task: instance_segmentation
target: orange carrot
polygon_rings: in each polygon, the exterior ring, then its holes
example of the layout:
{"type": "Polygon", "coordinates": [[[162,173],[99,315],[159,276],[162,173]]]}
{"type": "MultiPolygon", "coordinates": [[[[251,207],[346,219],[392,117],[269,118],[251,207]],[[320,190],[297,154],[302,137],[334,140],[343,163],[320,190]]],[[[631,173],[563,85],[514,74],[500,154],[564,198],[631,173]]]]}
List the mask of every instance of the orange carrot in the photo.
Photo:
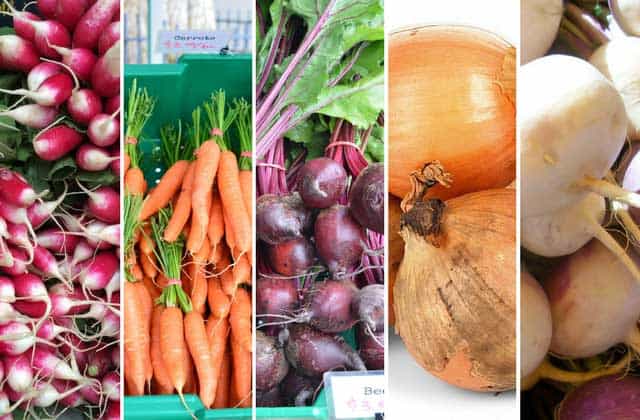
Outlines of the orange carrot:
{"type": "Polygon", "coordinates": [[[140,234],[139,241],[139,248],[141,252],[146,255],[153,253],[155,248],[155,243],[153,240],[153,235],[151,225],[147,223],[147,224],[143,225],[142,230],[140,234]]]}
{"type": "Polygon", "coordinates": [[[186,172],[189,166],[189,162],[185,160],[178,160],[166,171],[155,188],[145,199],[139,215],[139,220],[143,221],[157,212],[158,210],[167,206],[181,185],[186,172]]]}
{"type": "MultiPolygon", "coordinates": [[[[138,296],[138,304],[144,312],[144,318],[146,329],[150,335],[150,330],[152,318],[153,307],[153,303],[151,295],[142,281],[134,283],[138,296]]],[[[149,352],[145,356],[145,378],[147,383],[150,383],[153,375],[153,370],[150,355],[150,342],[149,344],[149,352]]]]}
{"type": "Polygon", "coordinates": [[[225,233],[225,237],[226,243],[229,249],[230,250],[234,250],[236,248],[235,243],[234,237],[232,229],[230,222],[230,218],[227,215],[226,211],[223,211],[223,217],[225,233]]]}
{"type": "Polygon", "coordinates": [[[217,319],[212,316],[210,316],[207,321],[206,330],[209,341],[211,352],[212,361],[215,373],[218,377],[222,366],[224,354],[227,350],[227,345],[229,333],[229,322],[228,318],[217,319]]]}
{"type": "Polygon", "coordinates": [[[252,352],[252,323],[251,319],[252,309],[251,298],[248,292],[242,288],[238,288],[233,299],[232,299],[229,318],[231,329],[236,341],[245,352],[252,352]]]}
{"type": "Polygon", "coordinates": [[[208,258],[208,262],[216,266],[223,257],[224,253],[228,253],[227,247],[225,243],[221,241],[218,245],[211,248],[211,250],[210,254],[208,258]]]}
{"type": "Polygon", "coordinates": [[[203,221],[199,220],[197,215],[196,215],[195,211],[192,211],[192,222],[191,229],[188,236],[186,246],[189,252],[193,254],[199,252],[205,239],[208,239],[206,233],[201,240],[200,236],[201,224],[206,222],[208,226],[209,218],[209,214],[211,205],[212,195],[212,190],[206,193],[205,201],[205,205],[207,212],[207,220],[203,221]]]}
{"type": "Polygon", "coordinates": [[[161,292],[159,288],[155,285],[152,278],[145,276],[144,275],[143,282],[143,283],[147,290],[152,301],[155,302],[155,300],[159,297],[161,292]]]}
{"type": "Polygon", "coordinates": [[[130,281],[124,281],[124,308],[125,312],[124,333],[124,344],[125,356],[128,364],[125,372],[131,395],[143,395],[145,388],[147,361],[150,357],[150,335],[149,326],[143,305],[139,304],[139,294],[137,290],[138,286],[130,281]]]}
{"type": "Polygon", "coordinates": [[[183,314],[180,308],[174,307],[166,307],[161,314],[160,325],[161,336],[160,346],[164,363],[168,368],[169,377],[174,388],[181,397],[182,396],[188,373],[186,361],[189,356],[184,337],[184,331],[183,314]]]}
{"type": "Polygon", "coordinates": [[[252,356],[251,352],[245,350],[242,345],[238,342],[236,335],[232,328],[231,339],[231,346],[233,362],[233,372],[236,394],[239,400],[238,405],[241,407],[251,407],[251,402],[252,374],[251,370],[252,364],[252,356]]]}
{"type": "Polygon", "coordinates": [[[139,264],[135,263],[134,265],[130,266],[130,272],[135,280],[136,280],[136,282],[142,281],[144,276],[141,268],[139,264]]]}
{"type": "Polygon", "coordinates": [[[239,170],[239,179],[244,202],[250,222],[253,220],[253,179],[251,170],[239,170]]]}
{"type": "Polygon", "coordinates": [[[141,169],[137,167],[131,167],[126,171],[125,176],[124,185],[125,183],[125,190],[127,194],[138,195],[144,194],[146,190],[147,186],[143,173],[141,169]]]}
{"type": "Polygon", "coordinates": [[[190,354],[187,354],[187,357],[185,361],[185,369],[187,373],[184,389],[184,394],[195,394],[197,391],[198,385],[192,358],[190,354]]]}
{"type": "Polygon", "coordinates": [[[160,345],[161,339],[161,326],[160,321],[164,307],[160,305],[156,305],[153,310],[151,329],[151,358],[153,369],[154,378],[158,386],[158,394],[169,394],[173,393],[173,386],[162,357],[162,353],[160,345]]]}
{"type": "Polygon", "coordinates": [[[217,143],[213,140],[207,140],[201,144],[197,151],[197,155],[194,172],[195,176],[192,194],[192,212],[193,218],[192,223],[196,225],[192,230],[194,237],[192,241],[192,246],[188,249],[199,249],[207,233],[210,209],[210,199],[212,188],[217,174],[220,157],[220,149],[217,143]]]}
{"type": "Polygon", "coordinates": [[[215,398],[218,376],[214,370],[212,357],[204,321],[201,314],[196,311],[191,311],[185,315],[184,322],[185,333],[187,345],[195,366],[197,372],[199,383],[199,395],[201,400],[205,407],[210,408],[213,404],[215,398]]]}
{"type": "Polygon", "coordinates": [[[145,276],[154,279],[157,275],[157,268],[156,257],[153,252],[149,254],[142,253],[140,260],[140,264],[143,272],[145,276]]]}
{"type": "Polygon", "coordinates": [[[195,165],[192,161],[189,165],[189,167],[182,182],[181,191],[176,202],[172,216],[164,232],[164,239],[168,242],[172,242],[176,240],[182,231],[191,213],[191,195],[194,181],[195,165]]]}
{"type": "Polygon", "coordinates": [[[220,156],[220,160],[218,172],[218,187],[224,211],[227,216],[230,228],[233,235],[234,247],[237,246],[241,253],[245,253],[249,250],[251,242],[251,226],[245,206],[240,185],[239,176],[239,171],[236,157],[234,153],[230,151],[223,151],[220,156]]]}
{"type": "Polygon", "coordinates": [[[205,238],[202,248],[199,252],[192,257],[191,274],[191,282],[192,286],[190,295],[193,309],[201,314],[205,312],[208,284],[207,286],[206,270],[206,257],[209,253],[209,249],[208,238],[205,238]]]}
{"type": "Polygon", "coordinates": [[[215,270],[214,272],[218,274],[223,271],[228,271],[228,270],[232,263],[229,249],[227,245],[222,243],[217,247],[220,248],[220,254],[215,264],[215,270]]]}
{"type": "Polygon", "coordinates": [[[125,173],[130,169],[131,164],[131,160],[130,156],[126,153],[124,153],[123,160],[123,166],[122,170],[124,174],[125,173]]]}
{"type": "Polygon", "coordinates": [[[212,316],[219,319],[225,318],[228,316],[230,308],[230,299],[222,290],[220,278],[214,276],[209,278],[208,282],[207,299],[210,311],[212,316]]]}
{"type": "Polygon", "coordinates": [[[236,262],[232,270],[232,280],[231,284],[223,284],[224,291],[229,295],[234,295],[237,288],[240,284],[249,284],[251,281],[251,267],[249,264],[248,256],[244,253],[236,262]]]}
{"type": "Polygon", "coordinates": [[[238,407],[240,403],[240,399],[237,394],[237,391],[235,383],[235,375],[233,372],[234,369],[233,364],[233,356],[230,360],[231,369],[231,373],[229,391],[229,407],[233,408],[238,407]]]}
{"type": "Polygon", "coordinates": [[[212,248],[215,250],[225,234],[225,230],[223,214],[222,205],[218,191],[214,190],[212,194],[211,210],[210,213],[208,229],[208,235],[212,248]]]}
{"type": "Polygon", "coordinates": [[[231,363],[229,351],[225,351],[223,357],[222,363],[218,380],[218,385],[216,389],[216,393],[214,405],[214,408],[225,408],[229,407],[229,385],[231,373],[231,363]]]}
{"type": "Polygon", "coordinates": [[[181,271],[181,276],[182,288],[189,297],[191,295],[193,282],[193,264],[191,260],[186,263],[186,267],[181,271]]]}

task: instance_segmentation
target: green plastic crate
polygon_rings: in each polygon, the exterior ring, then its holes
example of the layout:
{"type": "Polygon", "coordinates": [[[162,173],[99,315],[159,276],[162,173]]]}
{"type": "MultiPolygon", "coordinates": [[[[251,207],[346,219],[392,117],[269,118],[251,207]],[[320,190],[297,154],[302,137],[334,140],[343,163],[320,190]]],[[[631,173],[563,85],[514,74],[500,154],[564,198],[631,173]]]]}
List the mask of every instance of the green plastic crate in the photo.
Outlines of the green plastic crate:
{"type": "MultiPolygon", "coordinates": [[[[137,79],[138,86],[146,88],[151,96],[157,99],[155,110],[153,115],[145,127],[139,144],[144,157],[141,163],[147,182],[152,186],[161,177],[165,170],[158,153],[160,128],[167,123],[175,123],[179,118],[185,123],[191,121],[191,111],[210,98],[211,93],[220,89],[225,90],[228,99],[241,98],[251,101],[252,93],[252,60],[250,55],[225,56],[203,55],[184,55],[177,64],[143,65],[125,65],[125,98],[129,91],[133,79],[137,79]]],[[[131,420],[170,420],[193,419],[176,395],[159,396],[124,397],[125,418],[131,420]]],[[[184,400],[198,419],[235,420],[248,420],[252,418],[252,408],[206,410],[196,395],[186,395],[184,400]]]]}

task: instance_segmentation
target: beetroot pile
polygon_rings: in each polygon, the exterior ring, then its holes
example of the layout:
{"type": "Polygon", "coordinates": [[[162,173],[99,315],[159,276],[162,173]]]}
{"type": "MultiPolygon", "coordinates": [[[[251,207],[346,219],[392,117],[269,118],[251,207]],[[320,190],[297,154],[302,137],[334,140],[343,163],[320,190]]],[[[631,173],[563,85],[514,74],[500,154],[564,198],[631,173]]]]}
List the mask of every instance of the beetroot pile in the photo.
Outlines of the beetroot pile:
{"type": "MultiPolygon", "coordinates": [[[[305,161],[300,159],[289,170],[292,192],[263,194],[257,200],[256,216],[257,224],[259,274],[257,282],[256,311],[258,322],[256,357],[257,406],[311,405],[317,395],[324,372],[336,370],[375,370],[384,368],[384,292],[382,266],[382,250],[384,226],[384,169],[381,163],[373,163],[351,168],[336,159],[324,156],[305,161]],[[340,334],[355,329],[356,351],[340,334]]],[[[359,153],[358,149],[350,147],[348,153],[359,153]]]]}
{"type": "Polygon", "coordinates": [[[119,0],[49,0],[32,2],[27,10],[17,10],[5,1],[13,20],[13,28],[4,28],[0,37],[0,116],[0,239],[0,419],[54,417],[71,408],[91,418],[119,419],[119,292],[120,284],[119,249],[120,237],[119,144],[120,79],[119,0]]]}

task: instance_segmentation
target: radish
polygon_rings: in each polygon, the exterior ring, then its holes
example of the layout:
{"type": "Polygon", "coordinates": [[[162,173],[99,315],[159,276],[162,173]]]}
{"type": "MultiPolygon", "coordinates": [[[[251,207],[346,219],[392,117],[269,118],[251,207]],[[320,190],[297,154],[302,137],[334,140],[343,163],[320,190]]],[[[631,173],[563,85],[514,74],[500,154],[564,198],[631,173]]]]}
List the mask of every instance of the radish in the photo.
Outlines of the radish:
{"type": "Polygon", "coordinates": [[[523,0],[521,3],[521,64],[524,64],[545,54],[551,46],[556,37],[563,14],[563,4],[562,0],[523,0]]]}
{"type": "Polygon", "coordinates": [[[36,245],[33,251],[34,256],[33,259],[33,265],[44,274],[48,278],[56,278],[65,281],[65,279],[60,270],[56,259],[51,253],[50,251],[43,247],[36,245]]]}
{"type": "MultiPolygon", "coordinates": [[[[543,284],[549,300],[553,321],[553,334],[550,350],[556,354],[567,357],[576,358],[595,356],[620,343],[626,343],[637,351],[640,350],[640,333],[636,324],[640,316],[640,286],[626,267],[618,261],[618,257],[597,241],[592,241],[576,253],[568,257],[558,266],[543,284]]],[[[640,259],[630,250],[631,259],[638,265],[640,259]]]]}
{"type": "Polygon", "coordinates": [[[12,247],[8,247],[9,251],[7,255],[11,256],[7,258],[11,264],[3,265],[1,270],[8,274],[14,276],[21,275],[27,273],[28,256],[23,250],[12,247]]]}
{"type": "MultiPolygon", "coordinates": [[[[120,108],[120,95],[118,94],[114,96],[105,100],[104,111],[107,114],[111,114],[116,115],[116,110],[117,112],[120,108]]],[[[118,112],[117,117],[119,120],[119,114],[118,112]]]]}
{"type": "Polygon", "coordinates": [[[610,183],[601,180],[607,173],[623,147],[627,128],[627,119],[623,101],[613,85],[596,69],[584,61],[574,57],[558,55],[551,55],[533,61],[521,67],[519,82],[522,175],[521,179],[522,217],[527,218],[557,211],[583,199],[590,190],[610,198],[640,206],[640,197],[633,193],[629,193],[610,183]]]}
{"type": "Polygon", "coordinates": [[[17,299],[13,306],[20,312],[31,317],[45,319],[51,311],[51,301],[46,286],[41,278],[31,273],[26,273],[12,277],[17,299]]]}
{"type": "Polygon", "coordinates": [[[38,10],[41,14],[47,18],[52,19],[56,17],[56,7],[57,0],[36,0],[38,10]]]}
{"type": "MultiPolygon", "coordinates": [[[[21,37],[32,42],[35,40],[36,31],[31,22],[41,21],[42,19],[37,15],[33,13],[26,11],[13,11],[13,27],[15,31],[16,35],[21,37]]],[[[10,13],[5,12],[2,14],[6,14],[10,15],[10,13]]]]}
{"type": "Polygon", "coordinates": [[[632,37],[620,37],[613,40],[597,49],[590,58],[590,63],[600,70],[614,85],[622,97],[629,120],[627,134],[631,140],[640,140],[640,38],[632,37]]]}
{"type": "Polygon", "coordinates": [[[116,143],[119,138],[120,128],[120,124],[116,116],[118,112],[117,110],[113,115],[103,114],[97,114],[90,122],[87,131],[87,135],[90,141],[97,146],[104,147],[110,146],[116,143]]]}
{"type": "Polygon", "coordinates": [[[623,31],[632,36],[640,36],[640,4],[635,0],[609,0],[610,9],[616,21],[623,31]]]}
{"type": "Polygon", "coordinates": [[[42,84],[45,80],[57,74],[64,73],[64,68],[57,64],[51,62],[45,61],[40,63],[31,69],[28,74],[27,79],[27,86],[30,91],[36,91],[42,84]]]}
{"type": "Polygon", "coordinates": [[[0,302],[5,303],[13,303],[15,300],[15,290],[12,281],[7,277],[0,276],[0,302]]]}
{"type": "Polygon", "coordinates": [[[37,233],[36,244],[58,254],[74,254],[81,240],[77,236],[66,234],[68,233],[58,228],[50,228],[41,230],[37,233]]]}
{"type": "Polygon", "coordinates": [[[117,401],[109,401],[107,405],[107,409],[102,418],[102,420],[120,420],[120,403],[117,401]]]}
{"type": "Polygon", "coordinates": [[[81,390],[87,387],[88,385],[77,386],[73,387],[73,382],[69,381],[65,381],[54,379],[51,383],[59,394],[58,401],[60,404],[66,407],[78,407],[82,405],[88,403],[83,397],[81,390]]]}
{"type": "Polygon", "coordinates": [[[39,133],[33,140],[33,146],[36,153],[41,159],[48,161],[54,161],[60,159],[81,144],[83,139],[82,135],[72,127],[63,124],[45,130],[39,133]]]}
{"type": "Polygon", "coordinates": [[[23,176],[6,168],[0,168],[0,197],[14,205],[22,207],[27,207],[34,203],[38,196],[36,193],[23,176]]]}
{"type": "Polygon", "coordinates": [[[93,259],[84,262],[78,265],[79,275],[79,279],[80,283],[84,289],[95,290],[100,290],[105,288],[119,268],[119,259],[111,252],[103,252],[98,253],[93,259]]]}
{"type": "Polygon", "coordinates": [[[119,176],[121,172],[120,167],[121,162],[120,155],[120,148],[118,147],[114,147],[116,148],[112,148],[111,155],[113,157],[118,159],[114,159],[110,165],[110,168],[115,175],[119,176]]]}
{"type": "Polygon", "coordinates": [[[34,374],[29,357],[25,353],[15,356],[7,355],[3,357],[3,365],[6,372],[7,383],[14,391],[21,392],[27,392],[33,385],[34,374]]]}
{"type": "Polygon", "coordinates": [[[98,384],[88,384],[80,389],[80,393],[85,400],[92,404],[98,405],[102,397],[101,388],[98,384]]]}
{"type": "Polygon", "coordinates": [[[108,225],[99,221],[94,221],[86,227],[87,240],[90,245],[100,249],[106,249],[112,246],[118,246],[120,241],[120,225],[118,224],[108,225]]]}
{"type": "Polygon", "coordinates": [[[92,49],[96,47],[100,36],[110,23],[113,17],[119,9],[119,0],[97,0],[81,18],[77,24],[73,36],[73,42],[74,46],[92,49]]]}
{"type": "Polygon", "coordinates": [[[68,363],[56,356],[53,351],[39,345],[35,347],[33,354],[33,367],[39,370],[41,375],[45,377],[51,377],[64,380],[71,380],[80,383],[86,383],[87,379],[79,372],[71,367],[68,363]]]}
{"type": "Polygon", "coordinates": [[[97,61],[97,58],[91,50],[83,48],[78,48],[68,49],[70,48],[51,46],[62,58],[62,62],[69,67],[78,78],[79,80],[86,81],[90,80],[93,69],[97,61]]]}
{"type": "Polygon", "coordinates": [[[87,311],[92,303],[92,301],[87,299],[81,289],[75,289],[70,293],[63,284],[64,290],[60,288],[56,290],[52,288],[50,295],[52,310],[52,316],[57,317],[80,314],[87,311]]]}
{"type": "Polygon", "coordinates": [[[75,27],[89,6],[88,0],[57,0],[56,3],[55,14],[55,18],[65,26],[69,31],[73,31],[75,27]]]}
{"type": "Polygon", "coordinates": [[[105,149],[86,143],[79,147],[76,153],[76,162],[79,168],[90,172],[102,171],[108,168],[111,163],[115,158],[111,157],[109,153],[105,149]]]}
{"type": "MultiPolygon", "coordinates": [[[[62,393],[59,392],[51,383],[45,382],[38,382],[35,387],[38,392],[35,398],[31,399],[32,404],[37,407],[43,407],[41,408],[49,407],[57,402],[61,402],[69,396],[79,391],[87,383],[85,382],[62,393]]],[[[52,364],[54,359],[49,359],[52,364]]]]}
{"type": "Polygon", "coordinates": [[[102,387],[103,395],[109,400],[116,401],[120,401],[120,378],[117,372],[109,372],[103,377],[102,382],[102,387]]]}
{"type": "Polygon", "coordinates": [[[120,218],[120,196],[118,192],[110,187],[104,186],[92,191],[87,190],[82,187],[88,196],[87,205],[87,209],[91,215],[97,219],[106,223],[117,223],[120,218]]]}
{"type": "Polygon", "coordinates": [[[105,54],[116,42],[120,40],[120,22],[119,20],[109,24],[105,30],[100,36],[98,43],[98,52],[101,56],[105,54]]]}
{"type": "Polygon", "coordinates": [[[37,104],[27,104],[0,112],[0,116],[8,117],[27,127],[35,129],[42,129],[48,126],[54,122],[58,114],[58,110],[53,107],[44,106],[37,104]]]}
{"type": "Polygon", "coordinates": [[[28,222],[36,229],[42,226],[46,222],[50,219],[53,213],[60,205],[63,201],[66,195],[66,189],[56,201],[40,202],[36,202],[26,210],[28,222]]]}
{"type": "Polygon", "coordinates": [[[73,81],[71,77],[65,73],[58,73],[44,80],[37,90],[33,91],[23,89],[19,89],[11,91],[2,89],[0,91],[1,92],[13,95],[22,95],[30,99],[43,106],[57,107],[66,101],[71,96],[73,88],[73,81]]]}
{"type": "Polygon", "coordinates": [[[544,291],[536,279],[531,276],[524,268],[521,272],[521,295],[520,299],[521,305],[521,314],[520,318],[521,332],[521,364],[520,369],[522,379],[531,374],[543,361],[550,347],[552,335],[552,317],[548,299],[544,291]]]}
{"type": "Polygon", "coordinates": [[[0,355],[7,356],[16,356],[21,354],[34,347],[36,340],[29,327],[23,323],[15,322],[10,322],[6,324],[0,325],[0,355]]]}
{"type": "Polygon", "coordinates": [[[20,247],[27,251],[28,255],[28,260],[30,263],[33,259],[34,253],[34,248],[30,238],[28,229],[25,225],[19,224],[7,223],[7,232],[9,236],[6,242],[20,247]]]}
{"type": "Polygon", "coordinates": [[[91,79],[91,84],[94,90],[100,95],[108,98],[119,94],[120,88],[120,41],[117,41],[103,56],[99,58],[95,65],[91,79]]]}
{"type": "Polygon", "coordinates": [[[16,35],[0,35],[0,68],[7,70],[12,70],[24,72],[28,72],[40,62],[40,55],[36,48],[31,42],[16,35]]]}
{"type": "Polygon", "coordinates": [[[17,322],[25,324],[31,322],[32,319],[23,315],[16,311],[12,304],[3,302],[0,301],[0,325],[7,324],[11,322],[17,322]]]}
{"type": "Polygon", "coordinates": [[[80,89],[74,91],[67,102],[67,109],[73,120],[77,123],[85,126],[89,124],[94,117],[102,112],[102,103],[98,94],[90,89],[80,89]]]}

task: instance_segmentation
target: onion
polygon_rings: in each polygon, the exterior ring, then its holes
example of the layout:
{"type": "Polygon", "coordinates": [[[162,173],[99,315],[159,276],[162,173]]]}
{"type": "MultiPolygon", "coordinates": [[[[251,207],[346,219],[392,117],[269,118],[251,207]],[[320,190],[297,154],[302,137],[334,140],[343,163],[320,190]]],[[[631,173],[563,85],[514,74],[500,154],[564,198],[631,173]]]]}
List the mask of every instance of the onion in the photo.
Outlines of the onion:
{"type": "Polygon", "coordinates": [[[393,33],[389,41],[389,143],[389,192],[402,199],[412,188],[407,175],[437,158],[453,176],[454,183],[450,188],[434,187],[429,195],[445,200],[465,193],[506,186],[515,179],[516,158],[515,126],[515,80],[516,64],[515,49],[496,35],[474,28],[458,26],[428,26],[393,33]]]}
{"type": "Polygon", "coordinates": [[[405,243],[404,255],[394,289],[395,326],[410,353],[424,369],[443,380],[459,387],[478,391],[493,392],[511,389],[515,386],[516,350],[516,279],[515,256],[516,252],[515,191],[511,189],[495,189],[467,194],[445,202],[438,199],[418,199],[410,208],[404,200],[401,235],[405,243]]]}

